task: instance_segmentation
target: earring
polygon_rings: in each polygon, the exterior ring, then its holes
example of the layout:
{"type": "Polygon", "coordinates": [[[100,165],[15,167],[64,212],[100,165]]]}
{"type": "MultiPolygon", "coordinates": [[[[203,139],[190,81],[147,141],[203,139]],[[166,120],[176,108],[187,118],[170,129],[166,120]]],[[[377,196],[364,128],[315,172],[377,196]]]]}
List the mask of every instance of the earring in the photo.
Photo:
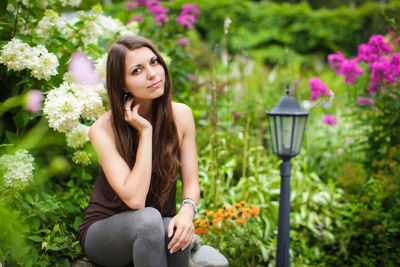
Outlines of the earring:
{"type": "Polygon", "coordinates": [[[128,97],[128,93],[124,93],[123,98],[123,105],[125,106],[126,101],[128,97]]]}

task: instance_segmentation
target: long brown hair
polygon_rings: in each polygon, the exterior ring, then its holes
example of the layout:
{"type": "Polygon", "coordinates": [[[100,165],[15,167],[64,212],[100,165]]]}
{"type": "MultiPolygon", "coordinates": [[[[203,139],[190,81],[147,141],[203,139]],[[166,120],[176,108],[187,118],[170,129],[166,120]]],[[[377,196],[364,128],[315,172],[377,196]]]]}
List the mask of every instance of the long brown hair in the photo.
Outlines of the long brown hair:
{"type": "Polygon", "coordinates": [[[172,85],[170,75],[166,64],[156,47],[151,41],[143,37],[133,35],[122,37],[117,40],[111,47],[108,54],[106,84],[112,115],[112,124],[116,140],[116,145],[119,152],[130,168],[132,168],[135,162],[139,136],[137,130],[129,125],[125,120],[124,107],[122,101],[125,86],[125,55],[128,51],[143,47],[147,47],[153,51],[157,57],[165,72],[165,83],[164,94],[153,101],[152,110],[153,141],[152,150],[152,174],[149,192],[153,194],[157,203],[160,208],[166,199],[169,191],[176,180],[179,169],[178,165],[179,143],[177,131],[172,110],[171,89],[172,85]]]}

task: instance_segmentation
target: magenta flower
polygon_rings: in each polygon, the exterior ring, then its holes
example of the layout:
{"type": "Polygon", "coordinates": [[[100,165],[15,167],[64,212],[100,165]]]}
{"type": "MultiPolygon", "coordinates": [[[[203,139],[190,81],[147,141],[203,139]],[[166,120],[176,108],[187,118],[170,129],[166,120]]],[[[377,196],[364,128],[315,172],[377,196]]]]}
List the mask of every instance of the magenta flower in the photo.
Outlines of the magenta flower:
{"type": "Polygon", "coordinates": [[[138,4],[131,2],[133,1],[130,1],[126,2],[126,11],[128,11],[132,9],[134,9],[138,7],[138,4]]]}
{"type": "Polygon", "coordinates": [[[183,6],[181,12],[177,18],[176,21],[178,24],[185,26],[189,29],[194,29],[193,24],[197,22],[196,15],[198,15],[201,13],[200,12],[196,4],[194,3],[192,4],[187,4],[183,6]]]}
{"type": "Polygon", "coordinates": [[[345,78],[345,82],[348,83],[354,83],[355,78],[363,75],[363,70],[357,65],[356,60],[352,59],[346,60],[348,59],[344,59],[341,63],[339,68],[337,69],[336,74],[339,75],[343,75],[345,78]]]}
{"type": "Polygon", "coordinates": [[[332,94],[328,88],[326,86],[319,78],[314,77],[309,80],[310,92],[310,100],[313,101],[317,99],[318,98],[322,97],[323,94],[331,98],[332,94]]]}
{"type": "Polygon", "coordinates": [[[374,99],[362,97],[358,97],[357,102],[361,105],[366,106],[375,104],[374,103],[374,99]]]}
{"type": "Polygon", "coordinates": [[[397,77],[400,76],[400,53],[394,53],[390,62],[393,74],[393,75],[397,77]]]}
{"type": "Polygon", "coordinates": [[[340,67],[342,63],[345,59],[345,58],[341,52],[340,51],[335,54],[332,54],[328,55],[328,61],[330,65],[331,70],[332,69],[340,67]]]}
{"type": "Polygon", "coordinates": [[[143,21],[143,17],[139,15],[137,15],[133,16],[130,20],[128,20],[126,24],[129,24],[133,22],[133,21],[137,21],[139,23],[143,21]]]}
{"type": "Polygon", "coordinates": [[[400,35],[396,40],[398,45],[400,46],[400,35]]]}
{"type": "Polygon", "coordinates": [[[333,125],[331,126],[337,125],[337,117],[336,119],[333,115],[329,114],[330,115],[326,115],[323,120],[323,124],[324,123],[328,125],[333,125]]]}
{"type": "Polygon", "coordinates": [[[32,90],[28,92],[26,100],[26,106],[30,113],[36,113],[40,112],[43,99],[43,95],[41,91],[39,90],[32,90]]]}
{"type": "Polygon", "coordinates": [[[361,44],[358,49],[358,54],[357,59],[360,61],[369,62],[373,62],[377,60],[383,55],[391,52],[391,50],[387,44],[385,43],[382,35],[374,35],[369,38],[368,44],[361,44]]]}
{"type": "Polygon", "coordinates": [[[322,230],[322,226],[320,225],[316,225],[315,228],[320,231],[322,230]]]}
{"type": "Polygon", "coordinates": [[[182,38],[178,39],[176,43],[179,44],[185,45],[189,45],[189,39],[187,38],[182,38]]]}
{"type": "MultiPolygon", "coordinates": [[[[156,19],[154,19],[158,26],[162,26],[164,22],[168,22],[169,20],[168,15],[167,15],[170,10],[168,8],[164,8],[160,2],[159,0],[135,0],[138,5],[143,5],[148,8],[148,11],[154,15],[156,19]]],[[[141,22],[142,20],[138,21],[141,22]]],[[[132,21],[132,20],[133,19],[129,20],[132,21]]]]}
{"type": "Polygon", "coordinates": [[[87,58],[87,56],[82,53],[76,52],[72,57],[69,63],[68,70],[71,75],[76,82],[83,84],[91,85],[95,85],[100,83],[100,81],[99,77],[95,71],[94,68],[93,64],[91,60],[87,58]]]}

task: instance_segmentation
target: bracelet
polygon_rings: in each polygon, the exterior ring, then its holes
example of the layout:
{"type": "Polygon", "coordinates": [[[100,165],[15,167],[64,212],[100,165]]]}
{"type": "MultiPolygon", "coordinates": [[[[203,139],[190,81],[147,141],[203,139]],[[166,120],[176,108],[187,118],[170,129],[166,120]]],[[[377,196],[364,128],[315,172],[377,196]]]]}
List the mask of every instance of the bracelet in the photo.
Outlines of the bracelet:
{"type": "Polygon", "coordinates": [[[186,204],[190,205],[193,208],[194,214],[193,218],[194,217],[195,217],[197,213],[198,209],[197,205],[196,205],[195,201],[189,198],[187,198],[183,200],[181,206],[181,207],[186,204]]]}

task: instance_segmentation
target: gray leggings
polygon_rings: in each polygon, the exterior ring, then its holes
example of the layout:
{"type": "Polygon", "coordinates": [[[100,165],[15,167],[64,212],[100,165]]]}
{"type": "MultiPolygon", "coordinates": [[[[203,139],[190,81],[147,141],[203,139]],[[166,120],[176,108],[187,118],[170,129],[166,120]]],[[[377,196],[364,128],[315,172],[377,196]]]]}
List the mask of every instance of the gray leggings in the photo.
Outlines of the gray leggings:
{"type": "Polygon", "coordinates": [[[159,267],[168,266],[172,267],[189,266],[189,262],[190,246],[183,251],[180,250],[170,254],[166,247],[172,238],[167,237],[167,229],[171,217],[162,217],[158,210],[147,206],[146,208],[134,211],[129,211],[121,213],[100,221],[96,222],[89,227],[85,241],[85,252],[90,259],[97,264],[105,266],[121,266],[129,264],[133,261],[134,267],[139,267],[143,266],[148,267],[159,267]]]}

